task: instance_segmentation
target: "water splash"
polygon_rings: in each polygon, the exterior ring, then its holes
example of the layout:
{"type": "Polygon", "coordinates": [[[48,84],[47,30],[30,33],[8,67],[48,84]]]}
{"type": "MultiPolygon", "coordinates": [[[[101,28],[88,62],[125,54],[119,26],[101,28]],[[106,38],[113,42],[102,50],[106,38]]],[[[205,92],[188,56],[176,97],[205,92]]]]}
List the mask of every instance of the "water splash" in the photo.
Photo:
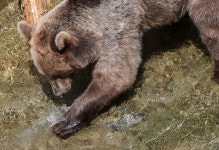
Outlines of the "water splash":
{"type": "Polygon", "coordinates": [[[65,105],[64,105],[60,107],[58,107],[56,106],[52,108],[51,109],[48,113],[48,115],[44,117],[38,119],[31,124],[31,126],[25,129],[20,133],[19,137],[19,141],[20,145],[27,147],[28,145],[28,147],[32,145],[33,141],[37,135],[44,133],[44,134],[50,132],[49,130],[50,130],[53,125],[59,122],[64,120],[63,114],[64,115],[68,110],[70,108],[65,105]]]}

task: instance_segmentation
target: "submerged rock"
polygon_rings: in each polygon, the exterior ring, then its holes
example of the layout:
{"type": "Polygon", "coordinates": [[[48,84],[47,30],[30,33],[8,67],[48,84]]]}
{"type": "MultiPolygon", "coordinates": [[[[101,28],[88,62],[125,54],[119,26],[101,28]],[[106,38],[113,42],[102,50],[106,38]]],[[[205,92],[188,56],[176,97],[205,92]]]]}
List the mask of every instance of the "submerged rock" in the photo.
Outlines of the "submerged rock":
{"type": "Polygon", "coordinates": [[[116,122],[107,124],[107,128],[111,130],[112,131],[122,131],[133,126],[146,119],[146,115],[144,113],[140,113],[132,112],[129,114],[125,114],[116,122]]]}

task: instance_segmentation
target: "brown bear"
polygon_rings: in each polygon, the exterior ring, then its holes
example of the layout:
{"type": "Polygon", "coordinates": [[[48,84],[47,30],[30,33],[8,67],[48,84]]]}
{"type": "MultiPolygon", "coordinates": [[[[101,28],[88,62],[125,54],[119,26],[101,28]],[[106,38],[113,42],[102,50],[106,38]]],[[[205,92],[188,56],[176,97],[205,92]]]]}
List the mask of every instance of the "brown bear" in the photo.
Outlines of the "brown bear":
{"type": "Polygon", "coordinates": [[[64,0],[32,26],[23,21],[18,23],[18,30],[20,34],[27,38],[31,47],[30,50],[33,61],[39,72],[47,77],[56,96],[60,96],[70,90],[72,82],[70,77],[75,70],[84,68],[90,64],[94,65],[91,82],[83,94],[76,99],[65,116],[65,120],[55,125],[53,129],[54,133],[61,138],[65,138],[76,132],[94,117],[100,110],[111,102],[118,95],[132,86],[133,82],[135,81],[138,68],[141,62],[141,39],[144,32],[154,27],[172,23],[178,21],[187,11],[199,30],[204,43],[206,44],[215,62],[214,79],[219,82],[219,0],[121,0],[64,0]]]}

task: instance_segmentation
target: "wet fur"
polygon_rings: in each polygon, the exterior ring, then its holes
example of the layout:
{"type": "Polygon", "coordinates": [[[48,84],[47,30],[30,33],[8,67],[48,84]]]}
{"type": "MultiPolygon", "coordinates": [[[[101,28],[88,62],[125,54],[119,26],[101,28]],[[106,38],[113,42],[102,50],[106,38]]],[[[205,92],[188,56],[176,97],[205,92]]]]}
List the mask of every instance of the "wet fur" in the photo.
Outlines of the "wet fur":
{"type": "Polygon", "coordinates": [[[135,80],[138,68],[141,62],[141,41],[143,33],[154,27],[172,23],[178,21],[187,11],[196,25],[200,32],[200,35],[203,41],[207,46],[212,56],[215,61],[214,80],[219,82],[219,6],[218,0],[124,0],[98,0],[94,1],[88,0],[65,0],[47,14],[32,27],[28,26],[25,22],[18,23],[18,29],[20,33],[28,39],[31,46],[31,55],[37,69],[48,78],[52,86],[62,94],[66,92],[65,85],[68,85],[68,77],[77,69],[84,68],[90,64],[94,64],[93,74],[92,72],[93,79],[82,95],[76,99],[66,115],[65,120],[55,125],[53,132],[61,138],[66,138],[76,132],[88,122],[104,107],[110,103],[117,96],[124,91],[131,87],[135,80]]]}

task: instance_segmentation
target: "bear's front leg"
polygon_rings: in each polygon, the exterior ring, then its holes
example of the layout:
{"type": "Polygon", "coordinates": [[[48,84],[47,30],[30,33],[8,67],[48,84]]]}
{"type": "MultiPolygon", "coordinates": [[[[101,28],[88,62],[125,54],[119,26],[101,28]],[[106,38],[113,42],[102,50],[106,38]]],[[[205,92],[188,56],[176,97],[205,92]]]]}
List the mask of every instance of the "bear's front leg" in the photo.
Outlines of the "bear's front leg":
{"type": "MultiPolygon", "coordinates": [[[[129,79],[120,73],[123,71],[114,75],[113,76],[111,71],[111,73],[107,73],[97,72],[93,74],[93,79],[90,84],[86,90],[80,97],[76,99],[67,113],[64,121],[58,123],[54,126],[53,131],[57,136],[63,139],[67,138],[72,134],[76,132],[81,128],[87,123],[92,120],[99,111],[104,107],[110,103],[112,99],[123,91],[130,87],[134,81],[135,77],[131,79],[132,78],[129,79]]],[[[136,74],[137,70],[131,73],[134,75],[132,75],[128,74],[129,77],[137,75],[136,74]]],[[[123,74],[127,75],[126,73],[123,74]]]]}

